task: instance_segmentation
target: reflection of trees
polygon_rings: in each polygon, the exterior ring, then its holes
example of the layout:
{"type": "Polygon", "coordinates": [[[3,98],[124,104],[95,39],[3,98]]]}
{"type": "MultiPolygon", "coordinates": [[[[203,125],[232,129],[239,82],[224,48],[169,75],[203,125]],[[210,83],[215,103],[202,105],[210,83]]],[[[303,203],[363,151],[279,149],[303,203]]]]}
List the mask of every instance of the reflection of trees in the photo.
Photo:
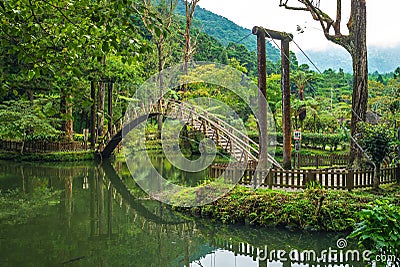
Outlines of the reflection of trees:
{"type": "MultiPolygon", "coordinates": [[[[160,184],[148,184],[152,181],[155,181],[154,177],[158,174],[170,182],[174,184],[185,186],[196,186],[207,178],[208,174],[207,170],[196,172],[187,172],[183,171],[176,167],[162,154],[153,154],[147,155],[146,151],[142,152],[140,151],[130,156],[130,160],[127,162],[130,162],[129,169],[132,174],[128,175],[132,181],[131,175],[135,176],[135,179],[139,180],[149,188],[158,188],[160,184]],[[149,166],[150,163],[153,166],[149,166]]],[[[129,183],[129,181],[125,181],[129,183]]]]}
{"type": "MultiPolygon", "coordinates": [[[[7,246],[2,247],[2,254],[8,260],[7,264],[15,266],[29,265],[36,266],[53,266],[65,262],[72,262],[88,266],[108,265],[113,266],[188,266],[191,262],[199,260],[219,247],[233,252],[238,255],[254,256],[254,248],[262,249],[267,245],[269,249],[299,250],[312,249],[319,251],[336,247],[336,240],[342,235],[304,232],[291,232],[286,230],[214,225],[203,221],[183,219],[181,214],[173,212],[166,206],[154,201],[139,199],[128,188],[123,178],[119,177],[111,164],[107,163],[98,168],[93,165],[75,166],[69,170],[60,168],[57,172],[50,170],[47,175],[41,170],[43,177],[31,177],[32,173],[38,174],[41,167],[37,165],[23,168],[24,181],[31,180],[34,191],[41,187],[50,185],[62,190],[62,202],[49,208],[46,215],[39,218],[32,218],[35,223],[0,228],[0,236],[7,236],[7,246]],[[85,174],[87,177],[87,184],[83,187],[85,174]]],[[[8,169],[21,176],[21,168],[17,165],[8,169]]],[[[124,172],[123,165],[116,168],[124,172]]],[[[259,266],[265,266],[265,262],[259,266]]]]}
{"type": "Polygon", "coordinates": [[[110,188],[112,187],[115,191],[114,195],[121,207],[124,203],[127,208],[135,210],[137,212],[145,218],[155,223],[162,224],[179,224],[185,222],[171,210],[169,208],[167,213],[167,209],[165,205],[160,205],[160,203],[156,201],[145,199],[146,200],[141,200],[132,194],[115,171],[113,167],[110,162],[105,162],[101,165],[106,175],[106,182],[110,188]]]}
{"type": "Polygon", "coordinates": [[[61,179],[64,186],[64,190],[60,192],[61,214],[62,220],[63,220],[67,230],[67,232],[71,225],[71,218],[73,210],[73,177],[69,176],[61,178],[61,179]]]}
{"type": "MultiPolygon", "coordinates": [[[[312,250],[318,252],[331,248],[336,249],[336,241],[346,236],[346,233],[323,233],[319,232],[299,231],[294,232],[286,229],[276,228],[267,229],[263,228],[256,228],[241,226],[224,226],[222,227],[217,225],[204,223],[205,224],[197,224],[198,230],[205,236],[209,237],[211,247],[215,248],[224,249],[232,252],[236,255],[242,255],[252,257],[255,262],[257,258],[257,250],[263,250],[267,246],[269,252],[273,250],[284,250],[288,253],[293,250],[301,252],[307,250],[312,250]]],[[[283,262],[283,266],[291,266],[292,262],[283,262]]],[[[268,266],[266,261],[262,261],[259,266],[268,266]]],[[[313,263],[304,260],[304,264],[313,263]]]]}

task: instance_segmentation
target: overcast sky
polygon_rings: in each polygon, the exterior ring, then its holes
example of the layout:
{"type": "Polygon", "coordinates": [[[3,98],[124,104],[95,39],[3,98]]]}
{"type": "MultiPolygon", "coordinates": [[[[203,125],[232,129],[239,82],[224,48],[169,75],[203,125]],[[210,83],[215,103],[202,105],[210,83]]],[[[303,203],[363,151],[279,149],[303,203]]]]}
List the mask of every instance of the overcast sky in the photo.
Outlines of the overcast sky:
{"type": "MultiPolygon", "coordinates": [[[[262,26],[273,30],[284,31],[294,34],[295,41],[304,49],[309,50],[323,50],[335,45],[327,41],[323,35],[319,23],[313,20],[308,12],[302,11],[285,10],[283,7],[279,7],[279,0],[200,0],[199,5],[204,8],[229,19],[241,26],[250,29],[254,26],[262,26]],[[304,33],[299,34],[296,30],[298,24],[304,29],[304,33]]],[[[400,5],[400,0],[367,0],[367,42],[369,46],[395,46],[400,44],[400,33],[399,26],[396,19],[399,15],[400,5]]],[[[334,19],[336,11],[336,1],[332,0],[321,0],[321,9],[330,15],[334,19]]],[[[345,25],[349,19],[350,0],[343,0],[342,3],[344,10],[342,17],[343,24],[342,30],[348,29],[345,25]]],[[[298,0],[288,0],[293,5],[297,4],[298,0]]]]}

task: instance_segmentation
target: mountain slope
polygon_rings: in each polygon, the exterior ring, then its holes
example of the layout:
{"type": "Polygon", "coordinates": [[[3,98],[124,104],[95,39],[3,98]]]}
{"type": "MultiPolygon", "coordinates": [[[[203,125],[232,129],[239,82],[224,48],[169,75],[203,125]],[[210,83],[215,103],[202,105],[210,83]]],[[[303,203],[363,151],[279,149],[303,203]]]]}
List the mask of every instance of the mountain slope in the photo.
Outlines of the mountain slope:
{"type": "MultiPolygon", "coordinates": [[[[207,34],[213,37],[226,47],[230,42],[243,44],[251,51],[256,52],[257,47],[256,42],[256,36],[252,35],[250,30],[242,27],[222,16],[213,13],[198,6],[197,5],[194,17],[195,19],[194,26],[201,29],[207,34]]],[[[342,69],[347,73],[352,73],[352,64],[350,55],[343,48],[339,47],[322,51],[305,51],[321,71],[328,69],[332,69],[337,70],[342,69]]],[[[376,71],[380,73],[384,73],[393,72],[396,68],[400,66],[400,44],[399,46],[390,48],[385,48],[369,47],[368,54],[369,72],[372,73],[376,71]]],[[[269,42],[267,42],[267,59],[274,62],[280,60],[280,51],[269,42]]],[[[313,69],[312,65],[301,52],[297,52],[296,55],[300,64],[307,64],[313,69]]],[[[185,16],[185,7],[183,2],[180,0],[176,10],[177,15],[185,16]]]]}
{"type": "MultiPolygon", "coordinates": [[[[220,16],[198,6],[197,7],[194,15],[195,23],[194,22],[195,27],[200,28],[207,34],[215,38],[225,46],[227,46],[231,43],[238,43],[243,44],[251,51],[256,51],[257,47],[256,36],[252,35],[250,30],[242,27],[238,25],[224,17],[220,16]]],[[[267,59],[274,62],[280,59],[280,51],[274,47],[274,46],[267,42],[267,59]]],[[[185,16],[185,7],[183,2],[180,0],[176,10],[176,13],[182,16],[185,16]]]]}
{"type": "MultiPolygon", "coordinates": [[[[349,53],[345,50],[338,46],[337,48],[321,51],[305,51],[311,59],[321,71],[331,68],[331,69],[338,70],[339,68],[343,69],[345,73],[352,73],[352,62],[349,53]]],[[[372,73],[376,71],[380,73],[384,73],[393,72],[396,68],[400,66],[400,46],[389,48],[368,47],[368,63],[369,73],[372,73]]],[[[312,64],[306,59],[304,55],[300,53],[296,53],[299,63],[302,64],[304,63],[309,65],[313,70],[312,64]]]]}

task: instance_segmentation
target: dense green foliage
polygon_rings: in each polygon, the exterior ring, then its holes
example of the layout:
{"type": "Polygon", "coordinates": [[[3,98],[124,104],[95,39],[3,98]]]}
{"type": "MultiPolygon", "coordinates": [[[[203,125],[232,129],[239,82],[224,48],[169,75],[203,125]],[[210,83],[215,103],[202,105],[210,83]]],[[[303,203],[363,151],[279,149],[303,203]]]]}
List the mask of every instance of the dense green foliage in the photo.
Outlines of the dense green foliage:
{"type": "Polygon", "coordinates": [[[0,106],[0,138],[4,139],[43,140],[50,140],[59,134],[55,127],[57,124],[54,115],[54,104],[51,98],[46,99],[37,99],[32,102],[22,100],[18,101],[12,100],[3,102],[0,106]]]}
{"type": "MultiPolygon", "coordinates": [[[[195,27],[200,28],[208,35],[218,40],[222,45],[227,46],[232,43],[237,43],[245,45],[246,48],[252,52],[256,52],[257,48],[256,37],[251,34],[251,30],[239,26],[233,22],[219,15],[213,13],[202,8],[197,5],[194,17],[196,21],[195,22],[195,27]]],[[[280,53],[278,49],[274,47],[271,43],[267,43],[267,59],[274,62],[280,59],[280,53]]],[[[176,11],[177,14],[184,16],[185,12],[185,6],[179,1],[176,11]]]]}
{"type": "Polygon", "coordinates": [[[26,223],[33,218],[41,216],[45,213],[45,209],[50,205],[59,205],[59,191],[52,191],[46,188],[42,188],[39,190],[34,191],[34,193],[29,195],[16,190],[4,192],[0,192],[0,221],[4,224],[8,224],[13,225],[26,223]]]}
{"type": "Polygon", "coordinates": [[[386,125],[370,125],[365,123],[360,125],[362,135],[360,137],[360,142],[365,150],[371,157],[372,160],[377,164],[381,164],[385,158],[390,152],[394,150],[395,139],[394,136],[395,136],[394,132],[391,128],[386,125]]]}
{"type": "Polygon", "coordinates": [[[361,191],[347,192],[328,190],[322,189],[317,186],[312,186],[304,192],[287,192],[275,190],[258,189],[255,191],[249,188],[242,187],[238,186],[227,195],[211,204],[186,210],[195,215],[203,217],[209,217],[214,220],[229,224],[236,223],[245,223],[266,226],[286,226],[304,229],[318,229],[332,231],[346,231],[352,229],[360,219],[357,214],[368,205],[368,203],[377,199],[386,199],[392,203],[399,205],[398,201],[393,198],[399,191],[399,186],[388,189],[381,195],[361,191]]]}
{"type": "Polygon", "coordinates": [[[0,153],[0,159],[5,160],[23,161],[32,162],[65,162],[88,161],[93,161],[95,156],[93,151],[82,151],[78,152],[63,152],[41,153],[25,153],[25,154],[9,152],[0,153]]]}
{"type": "MultiPolygon", "coordinates": [[[[64,122],[73,121],[73,132],[80,133],[90,126],[91,107],[95,104],[96,128],[105,127],[110,119],[117,121],[125,112],[127,104],[139,85],[158,70],[159,55],[157,49],[162,38],[164,53],[161,62],[167,67],[183,61],[183,4],[179,0],[170,27],[165,26],[165,8],[157,1],[149,2],[151,6],[144,7],[141,1],[115,2],[98,2],[87,5],[84,0],[72,3],[62,2],[55,4],[49,1],[40,6],[36,1],[19,1],[7,1],[0,9],[4,19],[1,24],[0,97],[0,138],[23,140],[61,140],[66,131],[64,122]],[[90,91],[90,81],[94,81],[95,92],[111,83],[115,85],[111,96],[104,95],[105,102],[112,97],[114,102],[112,118],[108,116],[105,107],[98,107],[101,102],[98,93],[92,98],[90,91]],[[105,114],[104,125],[97,125],[101,114],[105,114]],[[65,12],[61,9],[68,6],[65,12]]],[[[295,55],[291,51],[291,108],[292,130],[301,129],[303,133],[303,145],[314,147],[336,149],[346,147],[349,140],[344,133],[349,126],[351,107],[352,76],[341,69],[337,71],[329,69],[319,73],[311,70],[308,65],[299,65],[295,55]],[[305,118],[301,118],[300,113],[305,111],[305,118]]],[[[256,82],[257,64],[254,36],[248,30],[241,28],[230,21],[198,7],[195,13],[195,20],[192,39],[195,46],[193,59],[197,61],[211,61],[229,65],[247,74],[256,82]]],[[[390,74],[371,73],[370,78],[370,109],[376,113],[393,128],[400,126],[400,85],[398,71],[390,74]]],[[[257,123],[249,107],[240,102],[239,98],[224,88],[201,84],[191,84],[183,94],[177,92],[175,97],[179,99],[198,97],[213,97],[231,106],[244,121],[251,135],[256,139],[257,123]]],[[[267,54],[272,55],[267,63],[267,97],[276,125],[278,142],[281,138],[282,110],[281,81],[279,51],[267,43],[267,54]]]]}
{"type": "MultiPolygon", "coordinates": [[[[350,236],[352,238],[357,238],[360,245],[371,251],[371,259],[376,259],[378,255],[387,255],[385,256],[393,255],[397,256],[400,252],[400,224],[398,223],[400,220],[400,206],[389,203],[387,200],[378,200],[374,203],[372,203],[365,209],[364,209],[358,213],[360,220],[355,229],[350,236]]],[[[377,266],[386,266],[387,262],[376,262],[377,266]]]]}
{"type": "MultiPolygon", "coordinates": [[[[306,147],[312,148],[316,148],[324,150],[328,148],[332,151],[333,150],[337,150],[340,145],[342,149],[347,144],[348,138],[343,134],[327,134],[307,133],[307,132],[302,134],[302,139],[301,143],[306,147]]],[[[279,132],[277,133],[270,133],[270,137],[276,138],[276,140],[279,144],[283,144],[283,134],[279,132]]],[[[255,141],[258,142],[258,134],[254,132],[248,135],[255,141]]]]}

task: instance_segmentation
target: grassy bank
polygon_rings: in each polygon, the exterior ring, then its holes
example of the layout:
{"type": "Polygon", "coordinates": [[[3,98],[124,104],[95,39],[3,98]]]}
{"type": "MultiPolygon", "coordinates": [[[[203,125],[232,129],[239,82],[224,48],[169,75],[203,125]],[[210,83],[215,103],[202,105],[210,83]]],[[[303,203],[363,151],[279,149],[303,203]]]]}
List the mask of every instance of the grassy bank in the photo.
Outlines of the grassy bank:
{"type": "Polygon", "coordinates": [[[26,161],[30,161],[53,162],[72,162],[77,161],[94,160],[94,151],[89,151],[67,152],[63,152],[41,153],[28,153],[22,154],[15,152],[8,152],[2,151],[0,154],[0,159],[3,160],[26,161]]]}
{"type": "Polygon", "coordinates": [[[224,197],[213,203],[205,206],[186,209],[184,211],[196,216],[207,218],[227,224],[246,224],[262,226],[273,226],[290,227],[302,229],[333,231],[349,231],[354,229],[355,225],[359,220],[357,213],[368,206],[368,204],[378,199],[385,199],[394,204],[400,205],[400,185],[382,186],[379,191],[369,190],[348,192],[342,191],[327,190],[320,188],[311,188],[301,192],[289,192],[274,190],[260,189],[254,190],[240,186],[237,187],[224,197]]]}

